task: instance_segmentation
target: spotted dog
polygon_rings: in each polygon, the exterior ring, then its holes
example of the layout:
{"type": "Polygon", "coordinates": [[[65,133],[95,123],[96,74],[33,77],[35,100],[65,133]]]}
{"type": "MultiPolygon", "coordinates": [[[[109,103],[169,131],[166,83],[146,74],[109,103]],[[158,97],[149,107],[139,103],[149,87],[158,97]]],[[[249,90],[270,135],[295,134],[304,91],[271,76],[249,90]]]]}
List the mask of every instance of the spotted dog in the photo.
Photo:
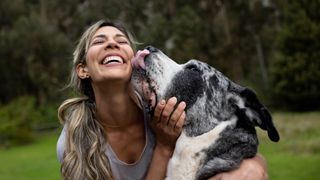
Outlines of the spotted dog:
{"type": "Polygon", "coordinates": [[[219,71],[205,63],[195,60],[191,60],[184,64],[177,64],[162,52],[154,47],[149,46],[144,51],[139,51],[132,61],[133,69],[132,83],[135,89],[141,96],[152,112],[158,100],[173,97],[177,97],[178,101],[185,101],[187,105],[186,110],[186,117],[182,132],[177,141],[174,153],[168,164],[167,175],[167,179],[180,180],[196,179],[200,180],[209,178],[220,172],[231,170],[239,166],[242,159],[252,157],[257,153],[258,141],[256,133],[255,126],[267,131],[269,138],[275,142],[279,140],[279,135],[272,121],[272,118],[265,106],[260,103],[256,95],[251,89],[243,87],[231,81],[219,71]]]}

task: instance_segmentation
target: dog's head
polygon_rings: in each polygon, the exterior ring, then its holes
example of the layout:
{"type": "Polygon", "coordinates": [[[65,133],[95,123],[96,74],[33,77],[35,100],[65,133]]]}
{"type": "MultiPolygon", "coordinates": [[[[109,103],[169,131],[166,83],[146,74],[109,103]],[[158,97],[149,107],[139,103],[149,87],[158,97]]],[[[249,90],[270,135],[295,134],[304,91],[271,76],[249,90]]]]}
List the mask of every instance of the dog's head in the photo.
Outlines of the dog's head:
{"type": "Polygon", "coordinates": [[[243,87],[234,83],[214,68],[205,63],[195,60],[191,60],[184,64],[178,64],[171,59],[159,50],[150,46],[143,51],[138,52],[136,56],[132,61],[133,69],[132,83],[137,92],[141,95],[146,104],[153,110],[158,100],[163,99],[167,99],[171,97],[177,97],[178,101],[185,101],[187,105],[186,110],[187,114],[185,124],[195,124],[202,127],[198,129],[206,131],[218,124],[222,121],[227,120],[235,116],[248,125],[254,126],[258,126],[263,129],[267,130],[269,138],[273,141],[279,141],[279,134],[273,124],[271,116],[267,109],[260,103],[255,93],[248,88],[243,87]]]}

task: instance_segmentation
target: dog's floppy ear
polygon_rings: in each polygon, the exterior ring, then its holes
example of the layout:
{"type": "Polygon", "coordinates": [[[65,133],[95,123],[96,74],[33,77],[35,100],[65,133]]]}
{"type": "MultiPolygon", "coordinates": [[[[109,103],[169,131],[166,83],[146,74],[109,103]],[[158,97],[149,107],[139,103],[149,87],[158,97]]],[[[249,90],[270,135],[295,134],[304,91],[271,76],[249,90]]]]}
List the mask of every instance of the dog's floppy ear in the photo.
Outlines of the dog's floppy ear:
{"type": "Polygon", "coordinates": [[[280,140],[279,134],[273,123],[272,118],[269,112],[264,105],[261,104],[256,95],[254,91],[248,88],[243,88],[239,93],[240,97],[243,99],[244,103],[244,107],[238,107],[238,113],[240,113],[246,116],[246,119],[250,121],[254,126],[258,126],[262,129],[266,130],[268,134],[268,136],[272,141],[276,142],[280,140]]]}

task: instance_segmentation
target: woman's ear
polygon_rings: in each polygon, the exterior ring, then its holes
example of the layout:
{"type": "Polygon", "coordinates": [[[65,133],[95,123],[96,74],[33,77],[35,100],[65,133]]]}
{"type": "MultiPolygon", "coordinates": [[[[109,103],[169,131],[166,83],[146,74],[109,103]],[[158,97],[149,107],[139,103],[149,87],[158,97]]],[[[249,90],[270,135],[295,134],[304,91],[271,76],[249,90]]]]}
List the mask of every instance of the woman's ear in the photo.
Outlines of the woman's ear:
{"type": "Polygon", "coordinates": [[[89,73],[87,68],[85,64],[79,63],[76,68],[77,74],[79,78],[84,79],[89,78],[89,73]]]}

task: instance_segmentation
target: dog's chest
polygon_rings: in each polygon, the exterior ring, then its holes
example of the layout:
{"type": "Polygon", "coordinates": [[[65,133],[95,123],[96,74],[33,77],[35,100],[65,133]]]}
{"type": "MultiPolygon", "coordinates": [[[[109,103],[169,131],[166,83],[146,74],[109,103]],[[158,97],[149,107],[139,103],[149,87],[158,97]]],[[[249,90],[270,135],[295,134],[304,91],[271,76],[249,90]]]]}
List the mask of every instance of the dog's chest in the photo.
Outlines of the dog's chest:
{"type": "Polygon", "coordinates": [[[220,132],[221,132],[228,126],[234,124],[236,120],[222,122],[213,129],[199,136],[192,137],[188,137],[184,131],[181,134],[177,141],[174,153],[172,157],[169,162],[167,172],[167,180],[190,180],[196,178],[196,174],[201,165],[201,161],[206,157],[206,150],[210,146],[214,144],[219,137],[220,132]]]}

